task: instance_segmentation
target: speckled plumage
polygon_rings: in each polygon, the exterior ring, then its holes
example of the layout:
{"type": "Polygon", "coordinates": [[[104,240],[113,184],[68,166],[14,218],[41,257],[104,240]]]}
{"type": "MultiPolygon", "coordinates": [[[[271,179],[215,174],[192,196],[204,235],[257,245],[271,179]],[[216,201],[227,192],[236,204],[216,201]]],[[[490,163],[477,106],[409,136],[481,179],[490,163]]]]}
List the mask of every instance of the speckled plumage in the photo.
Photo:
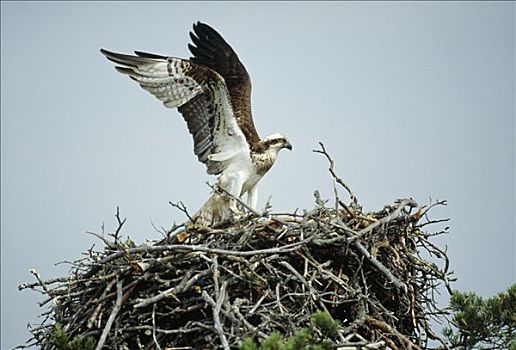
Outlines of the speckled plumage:
{"type": "MultiPolygon", "coordinates": [[[[220,175],[217,184],[239,199],[247,192],[249,205],[255,209],[257,202],[257,183],[273,165],[280,149],[292,147],[285,137],[279,134],[272,135],[262,140],[256,130],[251,113],[251,83],[248,73],[235,52],[217,31],[205,24],[199,22],[194,25],[190,36],[194,45],[188,46],[193,55],[189,60],[135,51],[136,56],[116,53],[102,49],[101,52],[110,60],[117,64],[116,69],[137,82],[144,89],[160,100],[167,108],[177,108],[182,115],[193,138],[194,152],[202,163],[206,165],[208,174],[220,175]]],[[[215,192],[195,216],[197,225],[215,225],[238,212],[235,201],[228,201],[215,192]]]]}

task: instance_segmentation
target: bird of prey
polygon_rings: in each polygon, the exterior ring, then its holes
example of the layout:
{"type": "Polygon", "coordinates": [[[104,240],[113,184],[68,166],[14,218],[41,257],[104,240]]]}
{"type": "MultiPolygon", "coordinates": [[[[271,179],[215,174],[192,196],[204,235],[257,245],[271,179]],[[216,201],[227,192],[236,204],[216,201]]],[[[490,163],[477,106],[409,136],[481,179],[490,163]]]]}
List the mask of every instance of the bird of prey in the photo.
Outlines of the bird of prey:
{"type": "MultiPolygon", "coordinates": [[[[273,165],[280,150],[285,148],[291,150],[292,146],[284,135],[276,133],[262,139],[256,130],[253,120],[251,108],[251,81],[248,73],[234,50],[216,30],[204,23],[197,22],[190,33],[193,44],[187,45],[193,56],[188,59],[177,58],[137,51],[132,55],[117,53],[101,49],[106,58],[115,63],[117,71],[128,76],[161,101],[167,108],[177,108],[182,115],[193,138],[194,152],[200,162],[206,165],[208,174],[219,175],[217,185],[235,198],[241,199],[247,193],[247,205],[253,209],[257,206],[257,184],[273,165]]],[[[194,217],[195,223],[202,226],[212,226],[241,215],[240,205],[234,200],[215,191],[194,217]]]]}

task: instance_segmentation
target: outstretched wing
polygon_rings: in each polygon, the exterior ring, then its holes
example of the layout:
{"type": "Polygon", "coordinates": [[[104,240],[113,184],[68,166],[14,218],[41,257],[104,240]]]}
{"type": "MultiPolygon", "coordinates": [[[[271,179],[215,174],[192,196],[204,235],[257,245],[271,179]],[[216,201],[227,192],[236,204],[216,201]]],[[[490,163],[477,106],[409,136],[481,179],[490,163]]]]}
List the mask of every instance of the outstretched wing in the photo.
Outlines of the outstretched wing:
{"type": "Polygon", "coordinates": [[[136,52],[137,56],[116,53],[101,49],[102,53],[110,60],[116,63],[116,70],[136,81],[143,88],[159,99],[168,108],[177,108],[183,116],[194,141],[194,151],[200,162],[205,163],[209,174],[217,174],[223,171],[233,156],[240,152],[249,153],[249,146],[236,121],[230,100],[230,96],[223,79],[218,73],[204,66],[182,59],[140,52],[136,52]]]}
{"type": "Polygon", "coordinates": [[[251,108],[251,80],[244,66],[239,59],[236,53],[216,30],[204,23],[198,22],[193,27],[194,32],[189,32],[194,45],[187,45],[194,56],[189,59],[193,62],[201,64],[214,70],[224,78],[231,98],[232,104],[237,121],[251,147],[259,147],[261,140],[256,130],[253,120],[251,108]]]}

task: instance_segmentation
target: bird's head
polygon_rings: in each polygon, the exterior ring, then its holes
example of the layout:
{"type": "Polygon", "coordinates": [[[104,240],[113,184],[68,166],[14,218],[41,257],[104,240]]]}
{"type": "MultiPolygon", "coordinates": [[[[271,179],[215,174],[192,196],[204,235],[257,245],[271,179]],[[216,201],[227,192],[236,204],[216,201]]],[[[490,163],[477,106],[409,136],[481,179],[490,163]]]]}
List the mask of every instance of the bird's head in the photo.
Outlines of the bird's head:
{"type": "Polygon", "coordinates": [[[263,139],[262,143],[266,148],[267,149],[272,149],[278,152],[282,149],[285,148],[289,150],[292,150],[292,146],[291,144],[284,135],[277,133],[270,135],[263,139]]]}

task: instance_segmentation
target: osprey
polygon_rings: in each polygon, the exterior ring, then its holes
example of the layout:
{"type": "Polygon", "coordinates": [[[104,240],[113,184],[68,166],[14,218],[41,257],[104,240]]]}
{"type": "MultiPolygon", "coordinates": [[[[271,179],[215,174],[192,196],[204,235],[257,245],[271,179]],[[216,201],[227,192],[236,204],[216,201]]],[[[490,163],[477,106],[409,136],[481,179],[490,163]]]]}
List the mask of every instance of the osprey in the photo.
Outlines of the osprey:
{"type": "MultiPolygon", "coordinates": [[[[163,56],[145,52],[135,51],[136,56],[117,53],[101,49],[101,53],[116,64],[117,71],[128,76],[161,101],[167,108],[177,108],[182,115],[193,138],[194,152],[200,162],[206,165],[208,174],[219,175],[217,185],[236,198],[243,198],[247,193],[247,204],[254,210],[257,205],[257,184],[273,165],[280,150],[284,148],[292,150],[292,146],[284,135],[277,133],[261,139],[257,132],[253,121],[251,109],[251,83],[249,75],[233,49],[216,30],[204,23],[197,22],[190,33],[192,44],[187,45],[193,56],[188,59],[163,56]]],[[[241,214],[238,203],[234,200],[215,192],[193,217],[195,224],[210,226],[220,224],[241,214]]]]}

